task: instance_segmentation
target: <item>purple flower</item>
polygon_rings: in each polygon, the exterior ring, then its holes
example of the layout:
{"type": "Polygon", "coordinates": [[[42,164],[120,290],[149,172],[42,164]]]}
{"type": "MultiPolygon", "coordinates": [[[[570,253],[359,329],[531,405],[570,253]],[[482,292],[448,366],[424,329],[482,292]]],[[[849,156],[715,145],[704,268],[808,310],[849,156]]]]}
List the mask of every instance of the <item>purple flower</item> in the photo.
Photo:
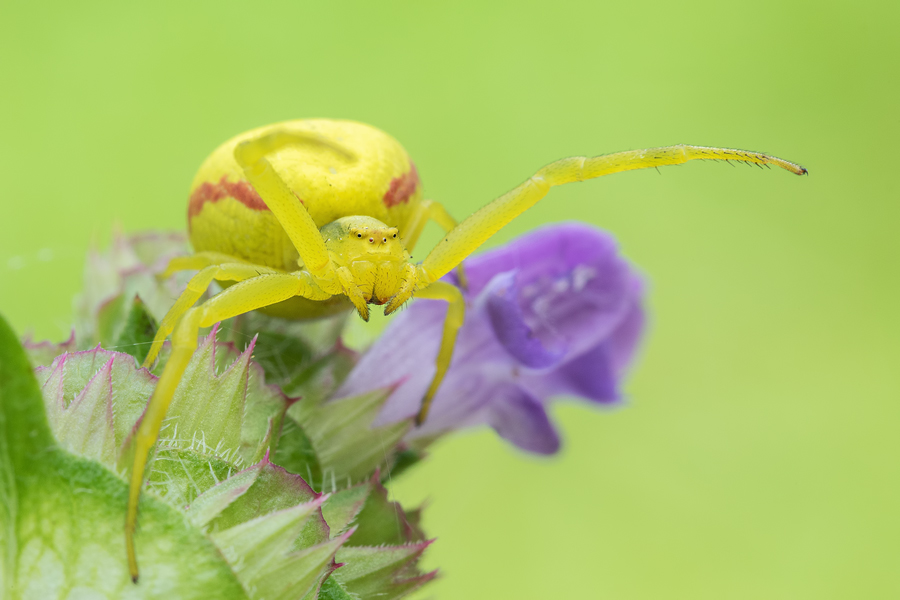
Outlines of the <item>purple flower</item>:
{"type": "MultiPolygon", "coordinates": [[[[527,451],[548,454],[559,450],[559,437],[546,412],[545,405],[554,396],[569,395],[604,404],[620,399],[620,382],[633,357],[644,326],[642,279],[618,253],[612,236],[581,223],[564,223],[539,229],[502,247],[467,260],[465,265],[468,281],[466,321],[459,334],[452,364],[436,397],[426,424],[410,432],[411,437],[430,436],[443,431],[487,423],[503,437],[527,451]]],[[[396,385],[376,423],[399,422],[414,415],[433,375],[446,306],[443,302],[419,300],[396,318],[364,356],[338,392],[337,397],[352,396],[381,386],[396,385]]],[[[454,273],[444,279],[456,283],[454,273]]]]}

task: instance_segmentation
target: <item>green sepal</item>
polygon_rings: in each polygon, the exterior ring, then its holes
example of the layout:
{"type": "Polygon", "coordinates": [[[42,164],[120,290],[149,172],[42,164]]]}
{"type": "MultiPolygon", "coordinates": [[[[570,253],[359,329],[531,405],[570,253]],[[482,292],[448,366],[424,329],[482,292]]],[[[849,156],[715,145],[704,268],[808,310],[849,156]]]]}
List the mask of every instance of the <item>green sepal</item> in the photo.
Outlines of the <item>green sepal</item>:
{"type": "MultiPolygon", "coordinates": [[[[235,476],[247,477],[249,473],[253,478],[252,483],[230,503],[222,508],[221,512],[207,522],[207,528],[212,533],[236,526],[258,516],[289,508],[298,504],[311,502],[321,497],[299,476],[288,472],[281,467],[270,462],[267,457],[260,462],[235,476]]],[[[304,529],[295,537],[293,549],[305,548],[329,540],[330,530],[320,509],[308,520],[304,529]]]]}
{"type": "Polygon", "coordinates": [[[241,431],[249,374],[250,352],[244,352],[222,372],[218,372],[217,353],[220,349],[214,331],[200,342],[180,381],[166,415],[165,429],[161,434],[160,442],[171,444],[176,447],[183,447],[189,444],[200,451],[223,458],[235,464],[239,462],[239,451],[241,444],[241,431]]]}
{"type": "Polygon", "coordinates": [[[130,355],[98,349],[68,353],[56,357],[49,366],[36,368],[36,377],[41,386],[47,417],[62,447],[77,454],[100,462],[113,470],[117,469],[119,451],[143,411],[156,383],[156,378],[144,369],[137,369],[130,355]],[[106,446],[103,452],[93,451],[84,444],[91,439],[109,439],[110,433],[113,440],[112,446],[106,446]]]}
{"type": "Polygon", "coordinates": [[[321,511],[321,505],[328,498],[314,492],[300,477],[290,473],[266,460],[236,474],[198,497],[187,510],[186,515],[193,524],[204,529],[222,550],[244,585],[253,591],[254,597],[296,599],[315,591],[328,574],[334,569],[334,554],[353,531],[330,539],[330,532],[321,511]]]}
{"type": "Polygon", "coordinates": [[[334,558],[337,551],[352,533],[351,531],[319,545],[289,554],[282,560],[268,567],[263,578],[258,579],[255,590],[260,598],[284,600],[292,600],[296,598],[313,599],[317,597],[317,592],[324,581],[337,567],[334,558]]]}
{"type": "Polygon", "coordinates": [[[245,583],[253,582],[276,561],[288,553],[309,518],[320,509],[321,498],[269,513],[216,532],[212,532],[210,536],[231,564],[239,564],[238,575],[245,583]]]}
{"type": "Polygon", "coordinates": [[[355,365],[358,359],[357,354],[337,343],[333,348],[309,363],[282,384],[283,390],[292,396],[304,398],[310,405],[317,406],[330,398],[355,365]]]}
{"type": "MultiPolygon", "coordinates": [[[[255,344],[253,340],[243,352],[238,353],[232,344],[216,342],[217,327],[200,343],[175,392],[151,467],[147,487],[173,504],[182,506],[190,504],[198,495],[224,479],[254,463],[276,446],[289,399],[273,386],[267,385],[261,368],[250,360],[255,344]]],[[[128,460],[128,455],[123,453],[122,458],[128,460]]]]}
{"type": "Polygon", "coordinates": [[[187,508],[185,514],[189,521],[196,527],[204,528],[250,488],[256,480],[258,473],[251,468],[236,474],[198,496],[187,508]]]}
{"type": "Polygon", "coordinates": [[[147,312],[157,320],[161,319],[184,287],[189,274],[182,273],[167,281],[161,281],[156,278],[171,258],[190,253],[187,241],[182,234],[145,234],[126,237],[117,231],[113,237],[112,246],[108,252],[90,251],[85,265],[82,292],[76,299],[76,329],[80,350],[99,343],[107,347],[113,346],[123,331],[132,299],[139,295],[147,312]]]}
{"type": "Polygon", "coordinates": [[[317,460],[319,471],[310,483],[319,490],[335,490],[367,477],[376,469],[389,467],[396,447],[411,425],[411,420],[378,427],[371,426],[392,390],[382,389],[358,396],[320,403],[305,399],[293,404],[287,411],[287,419],[297,428],[285,429],[275,460],[290,470],[297,473],[311,472],[313,467],[295,460],[304,454],[296,449],[311,447],[317,460]]]}
{"type": "Polygon", "coordinates": [[[57,343],[46,341],[36,342],[28,336],[23,340],[23,347],[32,365],[36,367],[44,366],[48,366],[60,355],[77,351],[76,340],[76,332],[72,330],[69,338],[63,342],[57,343]]]}
{"type": "Polygon", "coordinates": [[[135,295],[132,301],[122,329],[118,336],[115,346],[117,350],[130,354],[136,359],[137,363],[141,364],[149,351],[157,330],[157,322],[150,313],[139,295],[135,295]]]}
{"type": "Polygon", "coordinates": [[[337,580],[333,577],[330,577],[321,587],[318,597],[319,600],[359,600],[359,596],[351,596],[337,580]]]}
{"type": "MultiPolygon", "coordinates": [[[[319,490],[326,489],[326,485],[323,470],[312,442],[303,429],[295,420],[286,417],[283,421],[281,436],[273,460],[278,464],[282,465],[291,472],[300,474],[308,482],[319,490]]],[[[334,489],[336,485],[327,489],[334,489]]]]}
{"type": "Polygon", "coordinates": [[[353,531],[309,547],[299,546],[298,541],[308,529],[307,524],[321,515],[320,506],[326,497],[319,497],[309,502],[278,510],[210,534],[213,540],[233,566],[239,579],[255,598],[290,600],[301,598],[318,589],[325,577],[333,570],[335,553],[353,531]]]}
{"type": "Polygon", "coordinates": [[[337,554],[338,563],[344,563],[332,576],[347,593],[362,598],[376,597],[389,600],[405,596],[434,578],[438,572],[421,573],[417,567],[417,562],[431,541],[401,546],[361,547],[343,546],[337,554]]]}
{"type": "Polygon", "coordinates": [[[254,336],[259,336],[260,348],[255,358],[265,370],[268,381],[283,388],[286,393],[293,394],[289,384],[308,366],[320,358],[331,354],[339,347],[353,365],[357,358],[356,353],[340,346],[340,340],[347,318],[346,314],[311,320],[301,320],[293,321],[270,317],[258,312],[254,312],[237,316],[230,320],[226,339],[239,345],[254,336]]]}
{"type": "Polygon", "coordinates": [[[97,312],[97,329],[96,333],[98,342],[101,346],[114,347],[119,336],[120,332],[123,328],[124,319],[127,314],[127,302],[124,294],[119,294],[106,302],[100,306],[97,312]]]}
{"type": "Polygon", "coordinates": [[[398,448],[391,468],[382,475],[382,482],[388,478],[397,477],[412,467],[416,465],[428,455],[424,450],[404,445],[405,447],[398,448]]]}
{"type": "Polygon", "coordinates": [[[356,531],[348,544],[354,546],[398,545],[413,542],[422,542],[426,536],[418,526],[418,514],[415,510],[411,520],[400,504],[388,500],[388,492],[381,483],[377,471],[368,484],[369,492],[361,509],[355,517],[356,531]]]}
{"type": "Polygon", "coordinates": [[[371,491],[371,480],[331,493],[322,508],[323,514],[332,532],[343,532],[349,527],[362,509],[371,491]]]}

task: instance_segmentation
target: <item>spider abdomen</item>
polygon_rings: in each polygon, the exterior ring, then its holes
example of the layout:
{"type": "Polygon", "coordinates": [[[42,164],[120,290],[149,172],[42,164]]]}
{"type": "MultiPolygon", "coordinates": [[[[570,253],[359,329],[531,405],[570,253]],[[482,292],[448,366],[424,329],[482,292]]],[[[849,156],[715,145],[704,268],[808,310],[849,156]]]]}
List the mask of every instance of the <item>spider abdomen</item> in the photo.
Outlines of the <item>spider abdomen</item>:
{"type": "Polygon", "coordinates": [[[242,141],[260,136],[277,129],[316,134],[345,148],[354,156],[350,158],[321,145],[295,145],[271,154],[269,160],[320,228],[340,218],[355,215],[368,215],[389,226],[403,230],[413,210],[422,199],[422,187],[415,166],[402,146],[392,137],[373,127],[355,122],[322,119],[293,121],[267,126],[244,133],[224,143],[211,154],[200,168],[192,185],[188,209],[190,238],[195,250],[221,252],[259,264],[290,271],[297,268],[298,253],[272,212],[246,179],[241,168],[234,159],[234,147],[242,141]]]}

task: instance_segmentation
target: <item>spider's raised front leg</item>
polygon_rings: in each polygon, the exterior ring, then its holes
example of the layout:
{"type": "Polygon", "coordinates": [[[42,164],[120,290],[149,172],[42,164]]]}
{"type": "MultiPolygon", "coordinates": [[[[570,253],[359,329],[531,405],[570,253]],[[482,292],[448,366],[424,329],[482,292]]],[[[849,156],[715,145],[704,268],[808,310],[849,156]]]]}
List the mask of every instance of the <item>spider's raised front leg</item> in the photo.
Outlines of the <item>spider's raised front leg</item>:
{"type": "MultiPolygon", "coordinates": [[[[126,546],[132,579],[137,582],[138,570],[134,544],[138,504],[149,454],[158,437],[163,420],[176,389],[197,345],[199,329],[229,318],[281,302],[297,295],[316,300],[322,300],[331,296],[319,288],[308,272],[299,271],[292,273],[276,273],[259,275],[240,281],[199,306],[189,310],[178,320],[172,340],[172,351],[134,436],[134,460],[131,473],[126,520],[126,546]]],[[[248,265],[237,265],[242,268],[248,265]]]]}
{"type": "Polygon", "coordinates": [[[234,156],[248,180],[275,216],[297,250],[304,265],[323,289],[333,294],[343,293],[319,229],[300,200],[275,170],[266,156],[288,146],[303,144],[314,144],[329,148],[349,161],[355,160],[355,156],[337,143],[312,133],[278,130],[269,134],[241,142],[235,147],[234,156]]]}
{"type": "Polygon", "coordinates": [[[527,181],[481,208],[459,224],[431,251],[422,264],[432,279],[438,279],[453,269],[507,223],[542,199],[551,187],[585,180],[623,171],[681,164],[694,159],[741,161],[761,165],[775,165],[798,175],[807,174],[807,169],[776,157],[754,152],[732,149],[684,145],[629,151],[595,157],[575,157],[559,160],[541,169],[527,181]]]}
{"type": "MultiPolygon", "coordinates": [[[[411,254],[428,220],[432,220],[442,228],[445,234],[453,230],[458,224],[456,220],[446,209],[443,205],[436,201],[427,199],[420,202],[414,210],[406,226],[407,231],[402,232],[404,246],[411,254]]],[[[467,283],[462,262],[457,269],[460,288],[467,289],[467,283]]]]}

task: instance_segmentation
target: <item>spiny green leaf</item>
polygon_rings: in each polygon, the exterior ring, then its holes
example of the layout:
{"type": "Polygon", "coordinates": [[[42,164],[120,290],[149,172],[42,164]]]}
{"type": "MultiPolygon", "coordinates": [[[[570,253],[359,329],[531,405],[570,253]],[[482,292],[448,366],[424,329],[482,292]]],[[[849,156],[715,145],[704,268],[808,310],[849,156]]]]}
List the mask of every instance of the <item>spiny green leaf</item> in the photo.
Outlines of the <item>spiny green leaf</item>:
{"type": "MultiPolygon", "coordinates": [[[[239,355],[231,345],[216,343],[212,334],[202,343],[180,385],[148,474],[148,488],[174,506],[183,507],[203,492],[241,469],[241,465],[276,445],[287,403],[286,398],[278,389],[265,385],[261,369],[249,361],[252,346],[239,355]]],[[[131,464],[130,444],[125,444],[144,409],[157,379],[144,369],[139,369],[130,355],[97,349],[58,356],[51,366],[38,369],[48,413],[57,435],[68,449],[101,461],[124,475],[131,464]],[[90,451],[83,444],[96,444],[108,438],[85,415],[112,419],[115,445],[104,442],[104,452],[90,451]],[[92,400],[93,412],[87,413],[85,400],[92,400]]]]}
{"type": "MultiPolygon", "coordinates": [[[[422,538],[417,511],[406,512],[390,501],[373,472],[413,462],[400,457],[400,441],[410,424],[371,428],[386,397],[380,392],[334,402],[327,402],[357,360],[357,354],[342,347],[339,340],[345,315],[304,323],[290,323],[253,313],[232,319],[224,330],[234,344],[206,338],[194,359],[195,370],[182,380],[182,405],[172,406],[149,473],[148,493],[143,493],[138,550],[146,580],[153,549],[143,547],[154,522],[146,514],[159,508],[185,510],[182,527],[216,537],[216,546],[230,557],[230,566],[249,597],[315,600],[321,590],[322,598],[401,597],[434,576],[417,571],[418,552],[410,547],[365,548],[365,552],[346,554],[348,562],[339,572],[359,562],[340,583],[333,575],[335,552],[352,536],[350,543],[392,543],[422,538]],[[321,498],[299,478],[268,462],[268,456],[311,481],[318,490],[335,489],[358,480],[365,483],[336,492],[332,499],[321,498]],[[285,528],[278,526],[277,517],[314,501],[326,504],[285,528]],[[274,522],[268,543],[252,543],[274,522]],[[280,383],[297,402],[263,382],[280,383]],[[236,350],[258,334],[243,353],[236,350]],[[357,521],[360,530],[347,529],[357,521]],[[257,363],[249,360],[255,350],[257,363]]],[[[181,290],[189,272],[162,282],[155,278],[172,256],[186,251],[183,238],[161,242],[160,236],[126,239],[117,235],[110,255],[93,257],[85,278],[93,278],[84,296],[77,348],[101,338],[133,353],[151,334],[146,325],[151,316],[161,317],[181,290]],[[137,293],[147,304],[139,311],[131,302],[137,293]]],[[[102,418],[100,407],[113,405],[112,427],[116,441],[127,440],[156,381],[123,355],[96,349],[80,357],[75,353],[39,373],[55,427],[79,414],[85,426],[70,433],[72,447],[109,462],[109,423],[102,418]],[[90,425],[108,435],[85,435],[90,425]]],[[[76,346],[72,344],[30,350],[47,366],[53,353],[72,352],[76,346]]],[[[128,445],[116,444],[119,468],[129,466],[128,445]]],[[[160,373],[170,349],[167,343],[153,372],[160,373]]],[[[193,597],[175,586],[165,593],[170,597],[193,597]]],[[[53,522],[49,512],[41,522],[53,522]]],[[[226,597],[212,589],[211,597],[226,597]]],[[[121,511],[108,511],[120,519],[121,511]]]]}
{"type": "Polygon", "coordinates": [[[196,497],[256,459],[277,443],[288,400],[279,390],[265,384],[263,371],[249,359],[255,347],[253,342],[240,354],[232,345],[215,341],[217,327],[200,343],[176,390],[159,443],[156,458],[151,464],[149,481],[150,488],[173,504],[180,506],[192,503],[196,497]]]}
{"type": "Polygon", "coordinates": [[[139,556],[145,566],[138,587],[130,581],[122,550],[122,524],[126,494],[126,484],[97,463],[71,455],[57,446],[45,415],[41,392],[24,353],[6,322],[0,319],[0,498],[0,566],[5,590],[13,597],[57,598],[70,597],[75,590],[100,598],[152,598],[164,596],[186,598],[246,598],[246,594],[219,553],[200,532],[190,527],[179,512],[151,498],[145,498],[142,507],[142,526],[137,537],[139,556]]]}
{"type": "Polygon", "coordinates": [[[256,462],[261,445],[276,445],[290,400],[276,387],[266,383],[264,371],[250,359],[257,345],[254,338],[241,353],[230,343],[217,342],[218,326],[202,339],[177,388],[167,415],[166,426],[174,432],[177,427],[179,440],[190,440],[193,445],[201,444],[213,450],[216,455],[227,457],[238,465],[256,462]],[[271,428],[271,436],[266,440],[271,428]]]}

